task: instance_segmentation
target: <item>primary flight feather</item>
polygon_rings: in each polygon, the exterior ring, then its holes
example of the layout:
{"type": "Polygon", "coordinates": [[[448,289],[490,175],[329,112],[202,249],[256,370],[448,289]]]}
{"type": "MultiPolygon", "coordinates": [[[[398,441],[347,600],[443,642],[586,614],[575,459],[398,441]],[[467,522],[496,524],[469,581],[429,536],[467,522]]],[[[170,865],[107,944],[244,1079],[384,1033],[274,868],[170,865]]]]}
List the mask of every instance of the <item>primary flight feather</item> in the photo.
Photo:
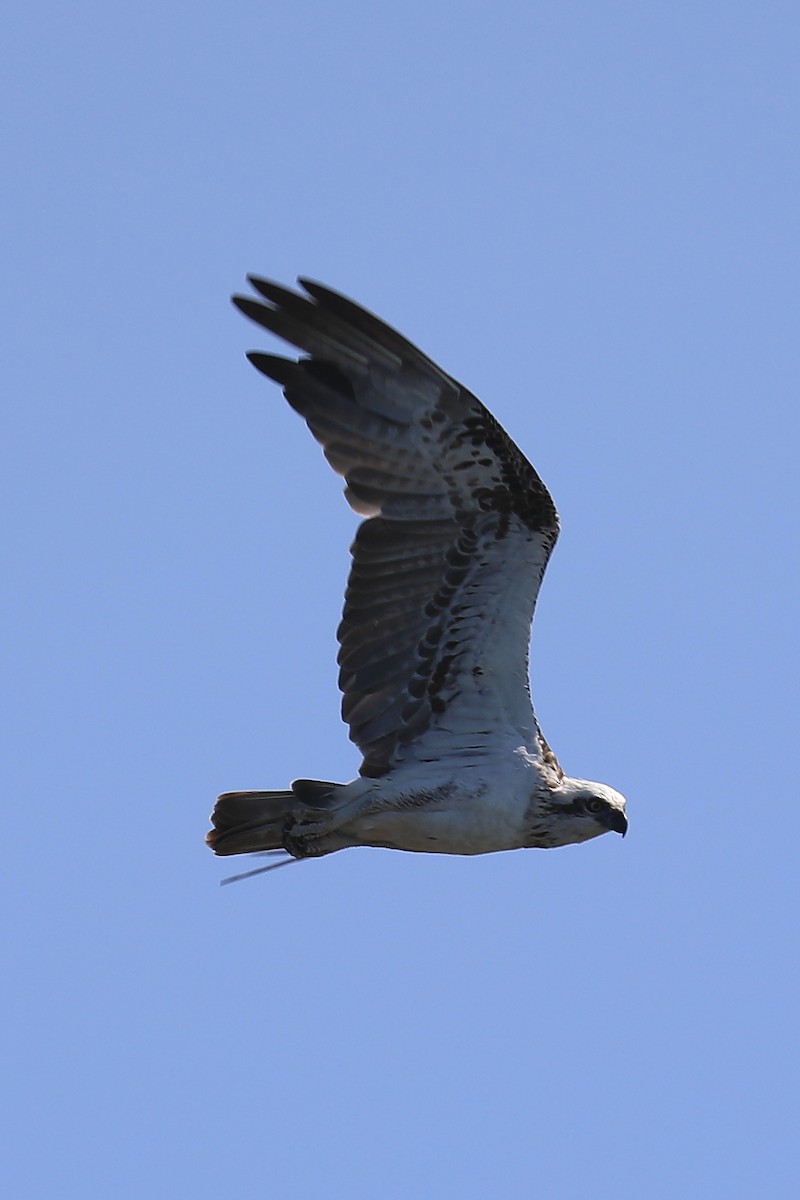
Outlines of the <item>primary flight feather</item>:
{"type": "Polygon", "coordinates": [[[299,360],[251,351],[252,365],[282,386],[288,402],[305,420],[335,471],[346,478],[346,498],[363,520],[352,547],[352,563],[338,635],[342,715],[363,757],[358,778],[346,784],[297,779],[287,790],[234,792],[219,796],[206,842],[219,855],[282,850],[299,859],[360,845],[439,853],[477,854],[515,848],[560,846],[627,829],[624,797],[608,786],[566,776],[539,730],[530,697],[527,661],[531,622],[542,578],[559,530],[557,509],[536,471],[480,401],[392,328],[347,298],[310,280],[300,279],[305,295],[251,275],[250,282],[260,298],[234,296],[234,303],[246,316],[301,351],[299,360]]]}

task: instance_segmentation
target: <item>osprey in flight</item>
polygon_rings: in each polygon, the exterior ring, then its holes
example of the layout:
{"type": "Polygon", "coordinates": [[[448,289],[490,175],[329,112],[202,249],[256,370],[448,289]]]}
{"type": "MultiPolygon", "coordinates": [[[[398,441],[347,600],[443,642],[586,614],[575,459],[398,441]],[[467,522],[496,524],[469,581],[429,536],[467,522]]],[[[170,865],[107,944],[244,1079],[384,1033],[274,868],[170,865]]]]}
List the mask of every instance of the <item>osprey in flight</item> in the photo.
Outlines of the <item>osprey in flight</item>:
{"type": "Polygon", "coordinates": [[[556,847],[627,829],[624,797],[608,786],[566,776],[540,731],[531,703],[528,674],[530,628],[540,584],[559,529],[556,507],[536,471],[481,402],[396,331],[347,298],[310,280],[300,280],[305,295],[250,276],[259,299],[236,295],[233,302],[245,315],[302,352],[299,360],[253,351],[247,356],[257,369],[282,386],[288,403],[304,418],[334,470],[346,480],[346,498],[364,519],[357,531],[338,639],[343,718],[363,756],[358,778],[345,784],[299,779],[288,790],[231,792],[218,798],[207,843],[219,855],[284,850],[294,858],[320,856],[351,846],[376,846],[411,851],[471,855],[525,847],[556,847]]]}

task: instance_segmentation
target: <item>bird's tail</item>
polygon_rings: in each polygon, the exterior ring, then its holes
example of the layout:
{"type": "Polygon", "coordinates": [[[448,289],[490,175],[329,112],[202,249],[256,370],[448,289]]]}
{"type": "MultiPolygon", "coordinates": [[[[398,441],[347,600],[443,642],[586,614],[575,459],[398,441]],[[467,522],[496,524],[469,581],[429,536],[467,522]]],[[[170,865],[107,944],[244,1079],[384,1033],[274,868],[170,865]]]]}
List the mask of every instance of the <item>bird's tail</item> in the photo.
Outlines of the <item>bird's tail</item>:
{"type": "Polygon", "coordinates": [[[281,791],[246,791],[226,793],[219,797],[210,818],[213,828],[206,836],[206,844],[218,855],[230,855],[284,849],[284,836],[298,820],[314,820],[315,810],[320,816],[329,811],[332,798],[341,785],[334,783],[312,780],[296,780],[289,789],[281,791]]]}

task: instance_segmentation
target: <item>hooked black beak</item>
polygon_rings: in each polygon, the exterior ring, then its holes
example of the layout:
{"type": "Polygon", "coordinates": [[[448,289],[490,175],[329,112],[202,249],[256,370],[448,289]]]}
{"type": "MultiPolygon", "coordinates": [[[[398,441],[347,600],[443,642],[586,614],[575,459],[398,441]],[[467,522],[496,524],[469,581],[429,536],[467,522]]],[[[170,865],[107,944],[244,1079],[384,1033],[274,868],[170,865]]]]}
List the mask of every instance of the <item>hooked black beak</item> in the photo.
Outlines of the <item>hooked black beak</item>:
{"type": "Polygon", "coordinates": [[[611,809],[605,815],[605,822],[609,830],[617,832],[623,837],[625,836],[628,828],[628,822],[625,813],[618,809],[611,809]]]}

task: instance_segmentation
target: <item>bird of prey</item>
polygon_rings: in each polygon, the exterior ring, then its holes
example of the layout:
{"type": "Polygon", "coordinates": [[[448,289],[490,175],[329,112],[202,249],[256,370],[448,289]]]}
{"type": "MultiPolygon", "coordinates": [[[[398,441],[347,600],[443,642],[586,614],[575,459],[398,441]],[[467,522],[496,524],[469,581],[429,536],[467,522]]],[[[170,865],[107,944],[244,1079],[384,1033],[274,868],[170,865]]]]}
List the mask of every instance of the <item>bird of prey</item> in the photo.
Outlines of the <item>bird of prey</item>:
{"type": "Polygon", "coordinates": [[[609,786],[567,776],[540,731],[531,702],[528,674],[530,628],[540,584],[560,528],[556,507],[536,471],[482,403],[395,330],[348,298],[313,281],[300,279],[304,295],[255,276],[248,279],[260,298],[233,296],[240,312],[302,352],[298,359],[250,351],[251,364],[282,387],[289,404],[303,417],[332,467],[345,480],[347,501],[364,519],[357,530],[338,639],[343,718],[363,757],[358,777],[347,784],[298,778],[287,790],[230,792],[218,798],[206,843],[219,855],[283,851],[295,859],[320,856],[356,845],[462,855],[584,842],[610,830],[626,834],[625,798],[609,786]]]}

